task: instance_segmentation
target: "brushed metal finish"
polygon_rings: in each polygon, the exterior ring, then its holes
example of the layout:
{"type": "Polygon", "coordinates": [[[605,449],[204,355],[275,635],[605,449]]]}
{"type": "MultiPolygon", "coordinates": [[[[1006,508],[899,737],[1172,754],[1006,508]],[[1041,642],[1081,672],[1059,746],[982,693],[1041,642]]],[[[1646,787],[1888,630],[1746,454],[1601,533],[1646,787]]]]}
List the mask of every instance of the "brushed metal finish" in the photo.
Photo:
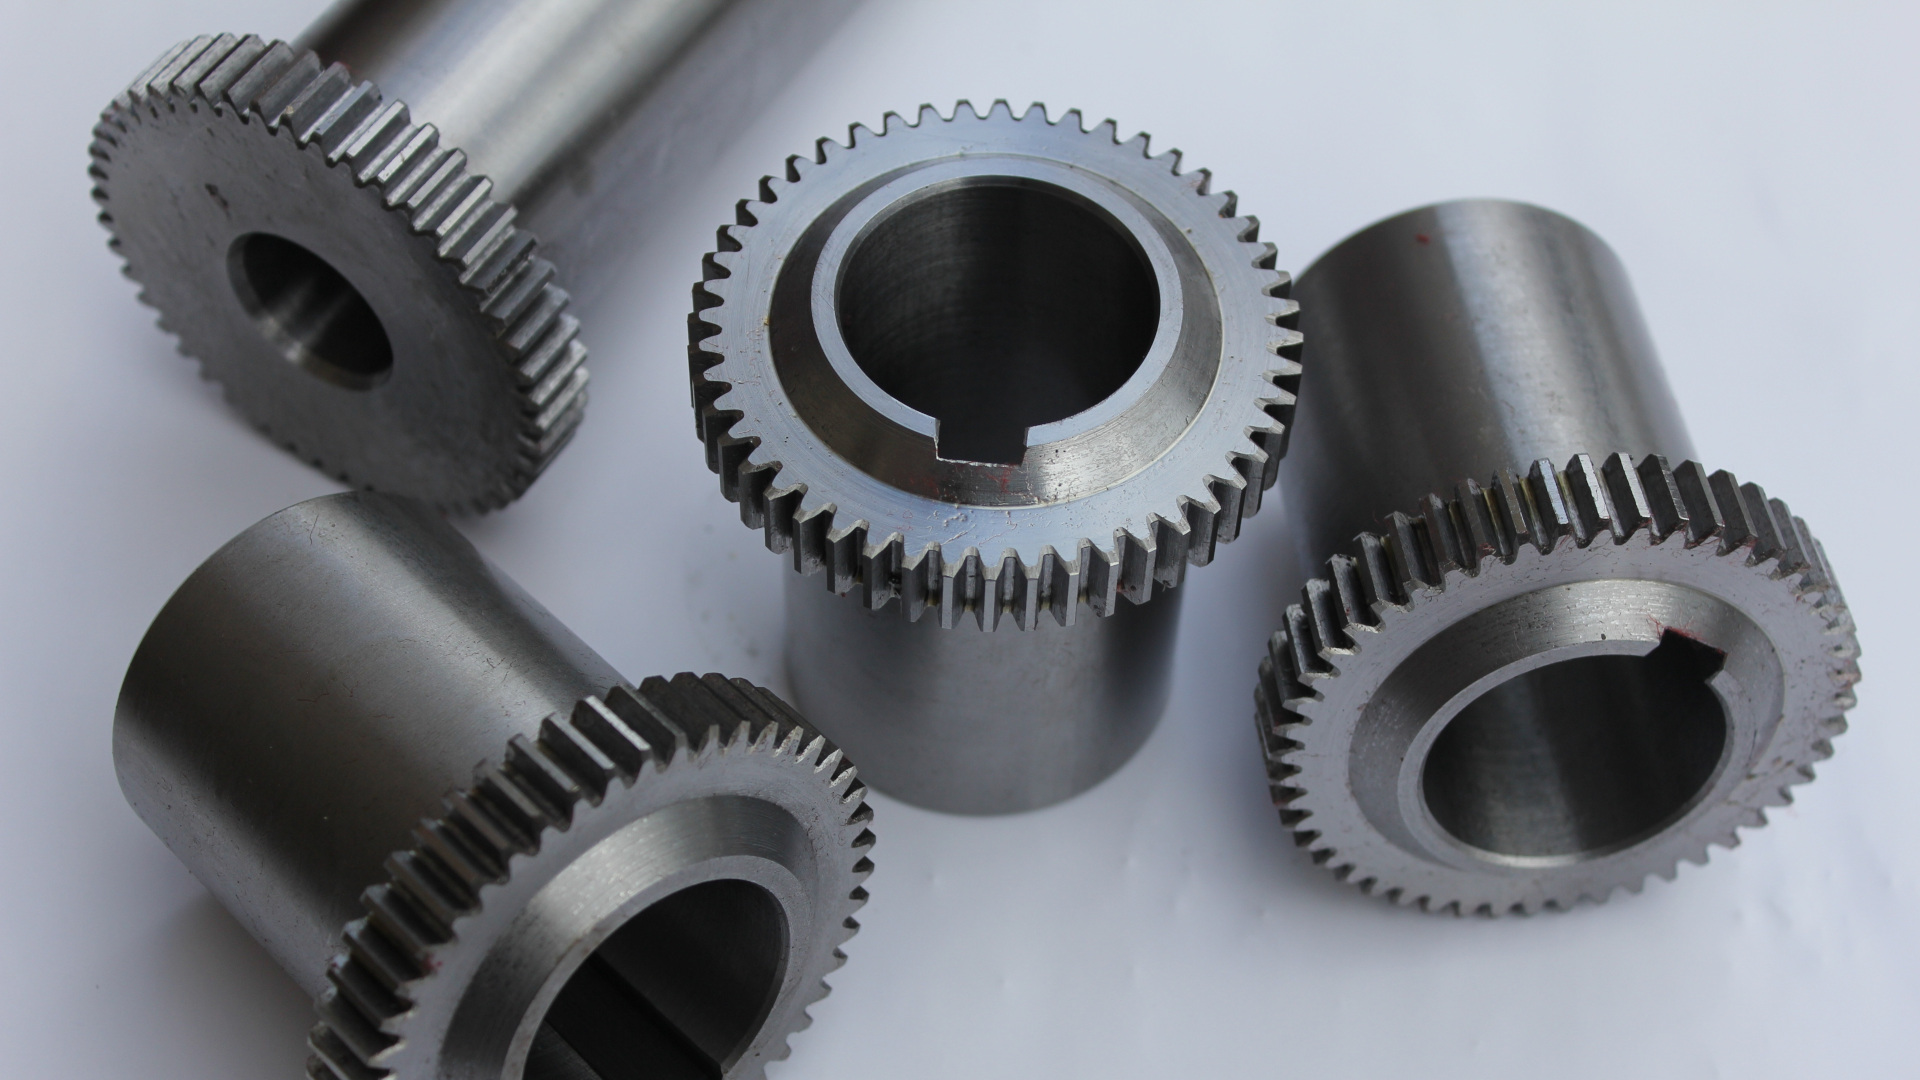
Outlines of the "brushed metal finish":
{"type": "Polygon", "coordinates": [[[636,245],[670,213],[676,192],[709,167],[858,1],[845,0],[349,0],[330,10],[294,44],[215,34],[176,45],[103,112],[92,149],[96,200],[143,298],[249,419],[302,458],[347,481],[463,511],[496,508],[518,497],[566,445],[585,411],[588,372],[579,323],[636,245]]]}
{"type": "Polygon", "coordinates": [[[1014,812],[1057,802],[1099,782],[1138,750],[1165,705],[1180,583],[1256,511],[1285,443],[1298,367],[1287,280],[1230,193],[1211,191],[1204,172],[1180,172],[1177,153],[1150,155],[1144,135],[1122,143],[1111,121],[1088,128],[1074,111],[1052,120],[1038,104],[1019,117],[1002,101],[982,114],[963,101],[949,117],[924,107],[915,122],[890,114],[880,133],[861,127],[766,182],[707,260],[691,330],[696,423],[724,493],[797,571],[787,586],[787,664],[800,706],[856,756],[878,789],[919,805],[967,813],[1014,812]]]}
{"type": "Polygon", "coordinates": [[[1584,226],[1538,206],[1483,200],[1434,205],[1388,219],[1347,238],[1305,271],[1299,284],[1313,409],[1302,416],[1282,477],[1304,566],[1300,597],[1271,641],[1256,695],[1258,725],[1277,807],[1315,862],[1369,892],[1433,910],[1504,915],[1601,900],[1735,843],[1831,752],[1859,676],[1854,625],[1824,553],[1803,521],[1757,486],[1680,459],[1693,451],[1618,258],[1584,226]]]}
{"type": "Polygon", "coordinates": [[[684,675],[630,685],[433,512],[414,502],[353,492],[300,503],[244,531],[193,574],[159,614],[130,664],[116,712],[113,756],[124,793],[135,810],[319,1005],[308,1070],[314,1080],[433,1076],[574,1080],[631,1075],[758,1077],[800,1027],[854,929],[872,842],[862,788],[844,757],[770,693],[740,681],[684,675]]]}
{"type": "Polygon", "coordinates": [[[512,736],[622,681],[616,671],[482,557],[439,516],[416,505],[365,494],[311,500],[272,516],[226,545],[188,579],[155,620],[129,667],[115,722],[115,764],[130,804],[308,992],[319,993],[343,926],[363,913],[358,899],[392,852],[406,847],[413,824],[437,811],[443,795],[471,783],[476,762],[501,754],[512,736]]]}
{"type": "Polygon", "coordinates": [[[577,305],[590,314],[637,244],[672,214],[675,192],[713,166],[731,142],[830,36],[859,0],[342,0],[304,31],[297,44],[345,66],[441,129],[447,143],[460,147],[535,236],[577,305]]]}
{"type": "Polygon", "coordinates": [[[1696,455],[1621,262],[1603,240],[1574,220],[1530,205],[1498,200],[1463,200],[1408,211],[1367,227],[1320,257],[1296,284],[1313,360],[1303,379],[1317,405],[1297,415],[1282,487],[1309,560],[1343,549],[1393,509],[1412,510],[1427,494],[1449,491],[1459,480],[1584,451],[1687,460],[1696,455]]]}
{"type": "Polygon", "coordinates": [[[1024,632],[1008,621],[992,632],[969,624],[945,630],[929,619],[909,623],[894,609],[868,610],[854,597],[838,597],[798,574],[786,576],[787,670],[795,698],[833,721],[836,739],[860,748],[862,778],[877,789],[930,809],[967,814],[1007,813],[1051,805],[1092,787],[1124,765],[1148,739],[1166,707],[1182,594],[1165,593],[1146,605],[1125,604],[1112,615],[1063,627],[1044,621],[1024,632]]]}

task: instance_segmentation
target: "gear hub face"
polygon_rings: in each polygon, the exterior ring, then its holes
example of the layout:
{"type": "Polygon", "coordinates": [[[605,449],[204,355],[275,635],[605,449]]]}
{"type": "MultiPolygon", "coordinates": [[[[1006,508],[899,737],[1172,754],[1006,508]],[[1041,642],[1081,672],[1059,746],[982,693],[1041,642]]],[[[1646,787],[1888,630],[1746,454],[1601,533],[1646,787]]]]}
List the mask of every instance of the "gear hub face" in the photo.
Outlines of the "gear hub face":
{"type": "Polygon", "coordinates": [[[1087,131],[1074,111],[1052,122],[1038,105],[1019,118],[1001,101],[983,117],[963,102],[949,119],[925,107],[914,124],[890,114],[881,133],[855,126],[846,147],[826,140],[740,205],[737,224],[723,229],[696,296],[691,355],[697,426],[728,499],[814,582],[788,584],[789,666],[802,706],[852,748],[880,789],[926,806],[972,813],[1022,809],[1066,798],[1118,768],[1144,740],[1163,707],[1178,595],[1146,602],[1235,536],[1275,474],[1298,371],[1287,280],[1230,193],[1211,194],[1206,172],[1180,173],[1177,152],[1150,157],[1144,135],[1122,144],[1111,122],[1087,131]]]}
{"type": "Polygon", "coordinates": [[[855,928],[873,841],[863,787],[842,754],[771,693],[740,680],[685,674],[631,686],[440,519],[416,504],[364,492],[316,499],[279,512],[240,535],[195,572],[160,612],[129,668],[117,709],[113,748],[122,788],[138,813],[319,1004],[307,1074],[315,1080],[448,1076],[543,1080],[633,1076],[758,1077],[805,1021],[855,928]]]}
{"type": "Polygon", "coordinates": [[[177,44],[103,111],[91,145],[93,189],[115,249],[164,326],[249,419],[290,450],[342,480],[463,511],[496,508],[518,497],[558,455],[582,420],[588,376],[573,297],[593,295],[597,271],[623,258],[670,187],[705,165],[852,4],[852,0],[672,0],[662,3],[449,0],[404,4],[362,0],[337,5],[294,44],[223,33],[177,44]]]}
{"type": "Polygon", "coordinates": [[[1693,452],[1618,260],[1599,238],[1568,218],[1525,204],[1472,200],[1418,209],[1371,226],[1327,252],[1299,281],[1321,409],[1300,427],[1286,487],[1307,557],[1324,557],[1273,639],[1256,694],[1259,728],[1282,817],[1317,861],[1366,890],[1427,908],[1498,914],[1596,901],[1735,842],[1830,753],[1859,676],[1853,623],[1823,552],[1800,519],[1758,487],[1685,460],[1693,452]]]}

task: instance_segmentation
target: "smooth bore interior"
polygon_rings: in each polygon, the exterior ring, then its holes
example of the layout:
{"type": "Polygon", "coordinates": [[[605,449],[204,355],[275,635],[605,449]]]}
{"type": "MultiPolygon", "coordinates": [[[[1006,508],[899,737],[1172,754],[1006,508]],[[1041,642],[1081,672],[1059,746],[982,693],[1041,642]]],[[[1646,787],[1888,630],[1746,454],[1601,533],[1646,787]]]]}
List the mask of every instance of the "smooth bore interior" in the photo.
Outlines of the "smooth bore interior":
{"type": "Polygon", "coordinates": [[[1647,656],[1595,656],[1562,661],[1521,674],[1478,697],[1441,731],[1422,767],[1422,794],[1437,823],[1456,838],[1483,851],[1514,857],[1597,856],[1651,834],[1683,811],[1715,775],[1729,727],[1720,699],[1707,684],[1725,660],[1720,651],[1669,630],[1647,656]]]}
{"type": "Polygon", "coordinates": [[[732,878],[693,885],[653,903],[615,932],[572,976],[555,999],[535,1035],[523,1080],[695,1080],[721,1077],[759,1029],[779,987],[788,940],[783,911],[772,894],[758,884],[732,878]]]}
{"type": "Polygon", "coordinates": [[[263,334],[289,360],[318,377],[347,389],[366,390],[385,380],[393,365],[393,350],[382,323],[364,297],[335,268],[305,246],[269,233],[248,233],[238,238],[229,250],[229,277],[238,299],[263,334]]]}
{"type": "Polygon", "coordinates": [[[842,335],[855,362],[885,393],[938,421],[936,452],[943,459],[998,464],[1021,464],[1029,427],[1066,418],[1093,406],[1119,389],[1140,366],[1158,331],[1159,289],[1145,254],[1130,235],[1091,204],[1063,189],[1029,180],[986,177],[926,194],[882,220],[848,254],[839,287],[838,308],[842,335]]]}

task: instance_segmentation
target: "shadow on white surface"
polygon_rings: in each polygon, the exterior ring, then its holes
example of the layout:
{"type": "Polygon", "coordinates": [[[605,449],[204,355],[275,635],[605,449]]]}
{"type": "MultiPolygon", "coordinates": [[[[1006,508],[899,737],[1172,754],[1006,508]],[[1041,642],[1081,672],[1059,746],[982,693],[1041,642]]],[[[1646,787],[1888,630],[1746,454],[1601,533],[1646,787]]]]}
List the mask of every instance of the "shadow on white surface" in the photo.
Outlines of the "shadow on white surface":
{"type": "MultiPolygon", "coordinates": [[[[1918,730],[1909,575],[1896,542],[1917,524],[1898,469],[1913,459],[1920,331],[1920,146],[1911,138],[1916,17],[1905,9],[1727,8],[1702,4],[1488,5],[874,0],[694,193],[590,326],[595,400],[578,440],[519,505],[460,527],[627,676],[715,669],[781,687],[780,559],[766,553],[704,468],[687,405],[684,322],[701,255],[758,176],[852,121],[963,96],[1081,108],[1184,149],[1259,217],[1290,268],[1375,218],[1435,199],[1484,194],[1530,199],[1583,219],[1621,251],[1702,454],[1790,502],[1822,537],[1860,622],[1867,682],[1834,762],[1737,850],[1599,908],[1501,921],[1422,915],[1357,895],[1296,851],[1269,804],[1250,719],[1254,672],[1295,571],[1278,499],[1190,582],[1172,708],[1143,752],[1109,782],[1064,806],[1008,819],[955,819],[876,798],[877,866],[861,932],[778,1079],[1048,1077],[1790,1078],[1910,1072],[1906,1033],[1920,1009],[1918,730]]],[[[0,987],[0,1035],[13,1075],[251,1079],[299,1074],[311,1003],[130,816],[114,787],[104,734],[122,669],[153,613],[197,562],[260,516],[335,488],[235,422],[116,277],[84,193],[84,135],[100,102],[172,38],[210,28],[295,32],[319,0],[194,0],[166,6],[78,0],[13,11],[18,57],[3,71],[18,166],[0,177],[0,213],[20,254],[0,268],[16,410],[0,434],[13,468],[0,477],[0,725],[25,762],[0,789],[12,888],[0,891],[0,947],[16,964],[0,987]]]]}
{"type": "Polygon", "coordinates": [[[316,1021],[313,1003],[215,899],[203,892],[179,909],[161,925],[151,959],[154,985],[176,989],[155,1003],[164,1029],[176,1043],[175,1053],[187,1060],[198,1058],[210,1069],[230,1070],[228,1076],[303,1076],[306,1034],[316,1021]]]}

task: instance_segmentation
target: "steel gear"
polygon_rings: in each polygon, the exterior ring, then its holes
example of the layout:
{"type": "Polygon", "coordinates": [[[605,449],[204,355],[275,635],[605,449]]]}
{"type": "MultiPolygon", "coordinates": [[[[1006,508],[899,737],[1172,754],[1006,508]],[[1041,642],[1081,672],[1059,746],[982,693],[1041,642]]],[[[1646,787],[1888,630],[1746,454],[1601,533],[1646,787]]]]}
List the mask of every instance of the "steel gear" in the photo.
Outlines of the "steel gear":
{"type": "Polygon", "coordinates": [[[1759,487],[1681,459],[1693,453],[1618,260],[1598,237],[1560,214],[1517,203],[1483,200],[1429,206],[1385,220],[1344,240],[1303,274],[1299,287],[1323,411],[1303,418],[1284,484],[1306,556],[1344,550],[1314,570],[1272,641],[1256,693],[1258,726],[1280,815],[1315,861],[1368,892],[1433,910],[1500,915],[1599,901],[1734,843],[1830,754],[1859,677],[1854,625],[1825,555],[1803,522],[1759,487]],[[1583,452],[1554,467],[1559,451],[1619,447],[1600,464],[1583,452]],[[1506,466],[1535,459],[1523,475],[1506,466]]]}
{"type": "Polygon", "coordinates": [[[516,499],[565,446],[584,412],[588,372],[568,294],[554,283],[554,267],[458,149],[443,145],[434,125],[412,122],[406,106],[309,51],[251,36],[201,36],[173,47],[103,112],[92,146],[94,194],[113,247],[168,331],[242,412],[287,449],[347,483],[381,488],[461,511],[494,508],[516,499]]]}
{"type": "Polygon", "coordinates": [[[300,457],[341,480],[465,512],[499,507],[521,495],[566,445],[583,417],[589,379],[576,314],[603,293],[606,280],[671,212],[676,192],[711,165],[858,0],[581,0],[559,4],[526,0],[341,0],[292,43],[222,33],[177,44],[105,109],[94,131],[91,174],[112,244],[164,326],[245,417],[300,457]]]}
{"type": "MultiPolygon", "coordinates": [[[[1416,516],[1394,513],[1384,534],[1362,534],[1354,554],[1333,556],[1272,639],[1255,700],[1276,803],[1303,847],[1341,878],[1399,903],[1462,913],[1521,913],[1606,899],[1617,887],[1637,891],[1649,874],[1671,879],[1681,859],[1704,864],[1710,844],[1735,847],[1737,827],[1764,825],[1764,808],[1790,803],[1789,786],[1813,779],[1813,764],[1830,756],[1858,677],[1853,622],[1817,541],[1783,503],[1726,472],[1614,454],[1601,467],[1579,454],[1562,470],[1542,460],[1524,477],[1505,475],[1429,498],[1416,516]],[[1611,663],[1667,651],[1677,684],[1689,664],[1706,667],[1704,684],[1729,707],[1723,736],[1680,718],[1661,749],[1673,752],[1660,800],[1591,847],[1592,822],[1536,804],[1543,785],[1518,783],[1480,796],[1488,805],[1448,805],[1431,772],[1447,728],[1420,735],[1428,705],[1454,701],[1515,661],[1535,662],[1550,651],[1570,663],[1611,663]],[[1425,814],[1407,815],[1397,829],[1378,824],[1401,793],[1368,790],[1382,780],[1371,758],[1425,754],[1425,814]],[[1558,620],[1559,639],[1516,630],[1558,620]]],[[[1491,731],[1442,762],[1458,772],[1512,739],[1491,731]]],[[[1598,670],[1596,682],[1611,681],[1619,671],[1598,670]]],[[[1571,738],[1566,749],[1594,751],[1571,738]]]]}
{"type": "MultiPolygon", "coordinates": [[[[488,1033],[467,1003],[511,925],[560,877],[621,831],[658,814],[687,816],[683,808],[777,790],[791,819],[774,830],[802,828],[830,841],[787,870],[818,874],[811,941],[800,941],[792,970],[779,971],[778,999],[762,1017],[762,1000],[731,1002],[711,1016],[695,1011],[710,1002],[671,999],[685,987],[632,983],[682,1036],[658,1044],[594,1026],[617,1018],[569,1000],[594,993],[595,986],[562,985],[526,1050],[527,1076],[619,1074],[607,1062],[641,1059],[669,1074],[681,1060],[734,1077],[760,1077],[767,1063],[788,1057],[788,1037],[808,1024],[806,1010],[830,991],[823,978],[846,961],[840,947],[855,934],[873,840],[862,786],[844,756],[774,694],[742,680],[684,674],[581,699],[570,717],[549,716],[532,739],[516,736],[501,759],[482,767],[476,786],[448,796],[441,815],[415,826],[413,848],[395,852],[387,866],[391,876],[362,897],[369,914],[345,927],[345,953],[330,965],[309,1044],[311,1080],[355,1080],[366,1075],[433,1076],[450,1067],[514,1057],[510,1028],[488,1033]],[[575,1024],[560,1023],[553,1003],[574,1011],[575,1024]]],[[[686,909],[662,914],[651,948],[677,948],[660,930],[733,936],[743,950],[773,929],[747,893],[725,878],[688,886],[686,909]]],[[[608,944],[635,949],[617,930],[608,944]]],[[[773,978],[772,970],[729,973],[773,978]]]]}
{"type": "MultiPolygon", "coordinates": [[[[697,430],[726,495],[775,552],[790,552],[801,573],[826,572],[826,588],[878,609],[897,597],[910,620],[931,610],[949,628],[970,612],[989,630],[1008,614],[1024,630],[1046,613],[1071,626],[1082,603],[1101,616],[1114,611],[1117,596],[1144,603],[1156,584],[1175,586],[1255,513],[1283,452],[1299,371],[1288,279],[1231,192],[1213,193],[1207,170],[1181,173],[1179,151],[1151,154],[1144,133],[1122,143],[1112,120],[1087,130],[1077,109],[1052,122],[1038,104],[1017,118],[1001,100],[984,117],[963,101],[949,118],[924,105],[915,123],[888,113],[880,133],[854,124],[845,146],[825,138],[739,205],[736,224],[722,228],[695,295],[690,351],[697,430]],[[1047,393],[1034,374],[1009,370],[1001,383],[966,373],[940,385],[912,387],[906,373],[873,374],[845,341],[845,311],[811,326],[814,305],[848,302],[848,214],[887,213],[898,196],[984,224],[1051,210],[1037,206],[963,207],[892,188],[952,182],[978,192],[1099,184],[1072,197],[1107,200],[1135,243],[1163,246],[1166,282],[1146,282],[1147,312],[1188,321],[1186,342],[1147,321],[1153,345],[1093,408],[1053,417],[1091,394],[1045,411],[1014,462],[940,456],[936,428],[954,418],[930,415],[942,394],[979,393],[962,407],[1013,412],[1019,398],[1047,393]],[[843,273],[837,298],[814,293],[810,274],[836,230],[843,273]],[[1176,421],[1147,436],[1114,414],[1139,405],[1165,406],[1176,421]],[[1141,401],[1156,391],[1180,391],[1184,402],[1141,401]]],[[[1062,268],[1098,253],[1088,217],[1033,240],[1054,245],[1062,268]]],[[[868,265],[859,280],[869,307],[911,304],[873,276],[887,267],[868,265]]],[[[883,335],[939,334],[949,328],[889,324],[867,330],[868,356],[888,348],[883,335]]],[[[1112,296],[1069,296],[1094,308],[1133,298],[1123,281],[1112,296]]],[[[970,267],[949,264],[927,270],[926,286],[970,267]]],[[[904,228],[940,228],[937,222],[909,221],[904,228]]]]}
{"type": "Polygon", "coordinates": [[[864,786],[842,753],[770,692],[740,680],[686,674],[629,685],[433,513],[387,496],[353,492],[298,504],[248,529],[196,571],[161,611],[130,664],[113,727],[116,768],[129,803],[319,1005],[307,1073],[314,1080],[441,1076],[608,1077],[633,1075],[757,1077],[785,1052],[856,929],[873,842],[864,786]]]}
{"type": "Polygon", "coordinates": [[[1069,797],[1111,774],[1146,740],[1164,707],[1178,611],[1177,585],[1256,511],[1284,447],[1299,369],[1288,280],[1231,193],[1212,193],[1206,171],[1180,172],[1178,152],[1151,155],[1144,134],[1122,143],[1111,120],[1088,130],[1074,111],[1053,122],[1038,104],[1019,117],[999,101],[984,116],[963,101],[949,118],[925,106],[914,123],[889,113],[880,133],[855,125],[845,146],[825,139],[739,206],[696,286],[690,352],[695,423],[723,492],[798,572],[787,579],[788,667],[800,706],[862,761],[869,782],[917,805],[977,814],[1029,809],[1069,797]]]}

